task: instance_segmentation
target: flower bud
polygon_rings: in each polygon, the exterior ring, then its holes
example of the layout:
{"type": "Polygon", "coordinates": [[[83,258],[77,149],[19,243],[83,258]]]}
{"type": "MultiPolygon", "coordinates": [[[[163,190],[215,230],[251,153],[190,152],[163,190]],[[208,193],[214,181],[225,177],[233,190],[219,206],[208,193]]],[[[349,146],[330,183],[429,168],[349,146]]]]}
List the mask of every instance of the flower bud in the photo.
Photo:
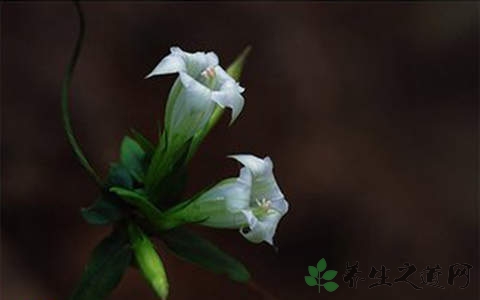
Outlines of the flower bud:
{"type": "Polygon", "coordinates": [[[133,224],[129,224],[128,230],[130,239],[137,263],[142,273],[157,295],[162,299],[166,299],[168,295],[168,283],[165,269],[161,260],[155,249],[153,244],[150,240],[142,231],[138,226],[132,223],[133,224]]]}

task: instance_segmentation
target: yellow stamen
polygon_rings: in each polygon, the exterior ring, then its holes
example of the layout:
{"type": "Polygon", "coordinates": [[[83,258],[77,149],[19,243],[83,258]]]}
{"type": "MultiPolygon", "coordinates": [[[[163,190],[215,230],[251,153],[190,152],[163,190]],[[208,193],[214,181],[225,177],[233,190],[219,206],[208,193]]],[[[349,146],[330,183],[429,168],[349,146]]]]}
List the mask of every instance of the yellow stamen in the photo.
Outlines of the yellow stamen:
{"type": "Polygon", "coordinates": [[[270,210],[271,206],[271,201],[266,199],[267,198],[263,198],[260,202],[257,198],[256,201],[256,202],[258,206],[262,211],[266,213],[270,210]]]}

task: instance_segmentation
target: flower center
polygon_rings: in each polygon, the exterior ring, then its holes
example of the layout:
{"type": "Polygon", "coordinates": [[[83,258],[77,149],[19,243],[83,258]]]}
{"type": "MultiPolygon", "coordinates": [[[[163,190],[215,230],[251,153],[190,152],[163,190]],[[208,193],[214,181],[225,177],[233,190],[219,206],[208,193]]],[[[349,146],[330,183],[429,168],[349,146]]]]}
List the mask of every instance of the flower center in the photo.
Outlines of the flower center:
{"type": "Polygon", "coordinates": [[[214,69],[215,68],[211,66],[202,71],[201,73],[201,77],[199,81],[205,86],[210,89],[213,90],[215,86],[216,80],[216,73],[214,69]]]}
{"type": "Polygon", "coordinates": [[[209,80],[214,78],[216,75],[214,68],[210,66],[211,67],[207,67],[201,74],[203,76],[207,79],[209,80]]]}
{"type": "Polygon", "coordinates": [[[271,201],[264,198],[260,200],[257,199],[255,200],[257,205],[253,210],[255,216],[260,217],[264,216],[268,214],[271,208],[271,201]]]}

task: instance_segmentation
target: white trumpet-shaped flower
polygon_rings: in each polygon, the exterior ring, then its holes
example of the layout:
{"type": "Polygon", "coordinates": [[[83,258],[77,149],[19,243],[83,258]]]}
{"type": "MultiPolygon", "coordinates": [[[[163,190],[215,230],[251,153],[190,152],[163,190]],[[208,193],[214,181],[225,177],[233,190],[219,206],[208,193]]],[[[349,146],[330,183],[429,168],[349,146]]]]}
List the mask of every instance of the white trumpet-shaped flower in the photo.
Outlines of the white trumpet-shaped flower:
{"type": "Polygon", "coordinates": [[[244,165],[238,178],[232,178],[224,180],[205,192],[182,209],[174,209],[176,217],[185,222],[197,222],[206,226],[220,228],[233,228],[240,229],[240,233],[251,242],[258,243],[265,241],[273,246],[273,238],[279,221],[288,210],[288,204],[273,175],[273,164],[269,157],[263,159],[250,155],[235,155],[230,156],[244,165]]]}
{"type": "Polygon", "coordinates": [[[231,123],[237,118],[244,105],[244,99],[241,94],[244,90],[234,79],[229,76],[223,68],[219,66],[218,56],[213,52],[203,52],[187,53],[176,47],[172,47],[169,55],[163,58],[150,74],[146,78],[159,75],[178,73],[179,77],[170,91],[165,117],[165,127],[168,137],[169,144],[184,142],[205,127],[217,105],[223,108],[227,107],[232,110],[231,123]]]}

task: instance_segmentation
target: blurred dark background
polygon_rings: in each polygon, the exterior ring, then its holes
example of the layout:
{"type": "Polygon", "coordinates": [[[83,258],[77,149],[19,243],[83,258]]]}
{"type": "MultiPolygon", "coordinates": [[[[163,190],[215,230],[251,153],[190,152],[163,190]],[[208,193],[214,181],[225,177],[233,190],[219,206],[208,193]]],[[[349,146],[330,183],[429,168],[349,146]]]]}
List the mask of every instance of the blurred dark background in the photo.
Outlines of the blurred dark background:
{"type": "MultiPolygon", "coordinates": [[[[87,23],[86,38],[73,83],[71,107],[74,129],[94,167],[105,175],[109,163],[117,159],[119,143],[132,127],[154,139],[173,76],[147,80],[143,79],[174,44],[188,51],[215,50],[225,67],[249,43],[253,48],[241,81],[245,89],[246,106],[237,122],[228,129],[226,116],[205,142],[191,166],[188,194],[238,172],[238,165],[225,157],[229,154],[244,152],[271,156],[275,164],[275,174],[292,208],[281,222],[276,235],[278,253],[266,244],[253,245],[236,232],[195,228],[248,266],[256,283],[266,293],[235,283],[180,260],[161,248],[171,284],[171,299],[319,299],[324,296],[333,299],[385,299],[478,299],[478,168],[478,3],[466,3],[192,3],[83,3],[87,23]],[[408,279],[420,285],[420,270],[438,263],[442,268],[441,282],[445,290],[428,287],[418,291],[405,284],[367,289],[375,280],[360,281],[357,289],[348,289],[342,278],[346,262],[358,261],[364,278],[372,266],[386,265],[390,282],[401,274],[397,269],[405,262],[415,263],[418,271],[408,279]],[[328,295],[306,285],[307,265],[313,265],[324,256],[330,268],[338,271],[339,290],[328,295]],[[474,265],[469,288],[461,290],[462,278],[453,286],[447,285],[448,266],[457,262],[474,265]]],[[[1,185],[2,299],[65,299],[72,291],[93,248],[110,228],[89,226],[80,218],[79,209],[92,203],[99,192],[75,159],[63,133],[60,111],[60,83],[77,36],[78,22],[72,3],[6,2],[1,7],[2,180],[1,185]]],[[[156,299],[137,271],[130,269],[111,299],[156,299]]]]}

